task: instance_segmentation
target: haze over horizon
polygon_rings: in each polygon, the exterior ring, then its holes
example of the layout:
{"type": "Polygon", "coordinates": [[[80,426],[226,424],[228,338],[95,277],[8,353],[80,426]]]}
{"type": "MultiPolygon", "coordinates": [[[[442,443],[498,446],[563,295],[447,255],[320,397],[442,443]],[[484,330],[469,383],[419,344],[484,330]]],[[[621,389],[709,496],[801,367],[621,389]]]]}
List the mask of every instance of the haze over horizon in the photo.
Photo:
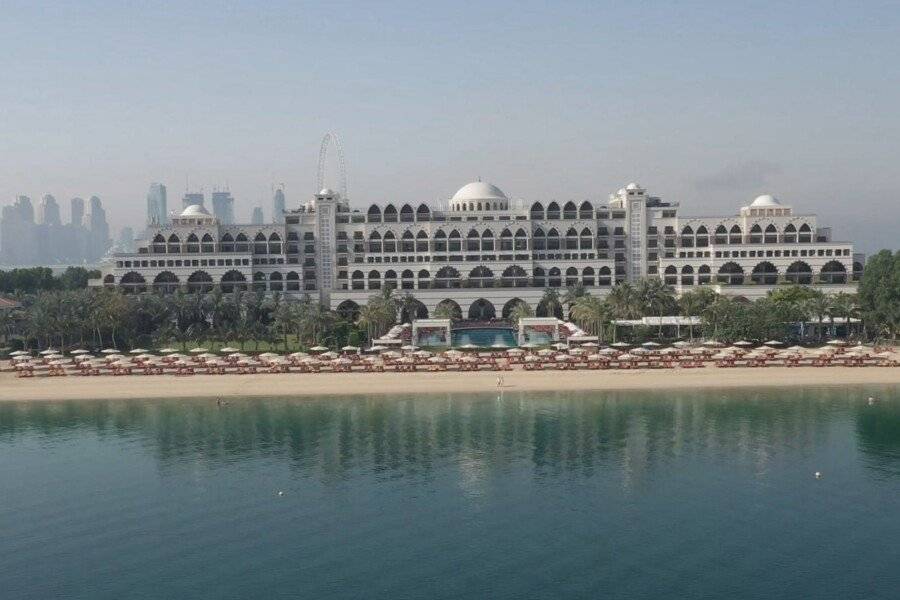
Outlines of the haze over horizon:
{"type": "Polygon", "coordinates": [[[0,205],[12,202],[15,196],[53,194],[68,213],[68,198],[100,195],[114,228],[144,224],[147,187],[156,180],[168,185],[170,209],[178,207],[188,178],[192,190],[229,186],[235,197],[238,221],[248,221],[251,207],[260,203],[271,217],[271,185],[285,183],[288,207],[297,207],[316,191],[316,166],[321,135],[334,130],[344,141],[352,206],[384,201],[413,202],[443,200],[478,176],[525,200],[602,199],[632,180],[665,199],[680,202],[683,215],[732,214],[759,194],[772,193],[800,213],[816,213],[838,240],[852,240],[861,252],[898,247],[900,180],[900,72],[900,13],[893,2],[867,2],[861,7],[807,2],[714,8],[702,3],[671,6],[577,2],[556,3],[456,2],[451,5],[349,2],[295,6],[290,3],[206,3],[128,6],[87,1],[49,9],[21,1],[6,4],[0,22],[0,64],[7,83],[0,90],[0,205]]]}

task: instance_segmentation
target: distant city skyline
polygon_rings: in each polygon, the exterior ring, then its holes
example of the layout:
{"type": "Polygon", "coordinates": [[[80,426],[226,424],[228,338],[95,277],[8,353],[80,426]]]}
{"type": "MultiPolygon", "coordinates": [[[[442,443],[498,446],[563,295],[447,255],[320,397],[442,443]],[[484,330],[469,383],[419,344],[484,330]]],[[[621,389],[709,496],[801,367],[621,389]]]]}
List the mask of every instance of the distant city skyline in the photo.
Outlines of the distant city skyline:
{"type": "Polygon", "coordinates": [[[273,187],[283,183],[289,209],[316,193],[318,144],[326,130],[340,133],[346,154],[352,208],[373,203],[447,200],[461,181],[479,178],[501,182],[509,196],[529,201],[601,199],[634,180],[702,214],[716,214],[768,192],[833,224],[836,237],[856,240],[861,251],[898,246],[900,174],[894,167],[900,155],[900,87],[890,66],[900,57],[900,13],[893,4],[755,3],[741,6],[565,2],[545,5],[504,2],[367,5],[350,1],[349,5],[233,2],[225,9],[204,1],[163,8],[152,5],[105,5],[88,0],[47,11],[39,5],[15,2],[5,8],[0,33],[4,117],[0,122],[0,204],[51,193],[60,203],[87,190],[103,198],[113,227],[144,225],[147,187],[154,181],[168,186],[170,213],[185,192],[229,188],[238,220],[255,206],[273,209],[273,187]],[[223,30],[229,32],[229,45],[220,44],[223,30]]]}

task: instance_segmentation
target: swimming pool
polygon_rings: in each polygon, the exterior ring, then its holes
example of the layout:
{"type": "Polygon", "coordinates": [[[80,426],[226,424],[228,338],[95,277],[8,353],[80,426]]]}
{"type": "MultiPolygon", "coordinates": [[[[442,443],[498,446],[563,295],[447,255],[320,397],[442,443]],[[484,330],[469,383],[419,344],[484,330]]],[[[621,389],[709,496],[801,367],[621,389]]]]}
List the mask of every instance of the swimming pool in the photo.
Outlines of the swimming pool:
{"type": "Polygon", "coordinates": [[[476,328],[455,330],[451,332],[452,346],[457,347],[469,344],[473,344],[477,346],[488,347],[500,343],[510,347],[518,346],[515,331],[511,328],[506,328],[496,327],[490,328],[486,327],[484,328],[476,328]]]}

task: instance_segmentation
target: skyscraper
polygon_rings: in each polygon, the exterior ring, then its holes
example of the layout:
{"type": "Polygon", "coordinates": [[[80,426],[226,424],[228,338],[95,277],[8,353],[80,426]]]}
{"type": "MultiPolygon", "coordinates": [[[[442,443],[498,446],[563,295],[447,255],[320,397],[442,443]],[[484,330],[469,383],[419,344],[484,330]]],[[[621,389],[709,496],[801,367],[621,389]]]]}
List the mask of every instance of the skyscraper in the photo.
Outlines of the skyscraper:
{"type": "Polygon", "coordinates": [[[273,222],[278,223],[284,223],[285,219],[284,215],[285,207],[285,196],[283,190],[280,186],[275,192],[273,198],[273,222]]]}
{"type": "Polygon", "coordinates": [[[46,193],[43,197],[39,206],[39,215],[38,222],[45,225],[52,226],[61,226],[60,209],[58,203],[52,195],[46,193]]]}
{"type": "Polygon", "coordinates": [[[82,226],[85,209],[84,200],[79,197],[73,197],[70,202],[70,224],[77,226],[82,226]]]}
{"type": "Polygon", "coordinates": [[[164,226],[168,223],[167,206],[167,190],[165,185],[158,183],[152,183],[147,194],[147,225],[160,225],[164,226]]]}
{"type": "Polygon", "coordinates": [[[88,230],[88,254],[86,258],[90,261],[94,261],[100,258],[104,255],[111,245],[109,233],[109,228],[106,218],[106,214],[99,197],[93,195],[90,199],[90,210],[89,214],[85,215],[85,225],[88,230]]]}
{"type": "Polygon", "coordinates": [[[260,225],[264,224],[264,218],[263,211],[262,207],[257,206],[253,208],[251,220],[251,224],[260,225]]]}
{"type": "Polygon", "coordinates": [[[204,202],[204,195],[202,192],[196,193],[186,192],[182,200],[182,210],[192,205],[198,205],[203,206],[204,202]]]}
{"type": "Polygon", "coordinates": [[[234,224],[234,199],[229,191],[213,191],[211,198],[214,216],[223,224],[234,224]]]}

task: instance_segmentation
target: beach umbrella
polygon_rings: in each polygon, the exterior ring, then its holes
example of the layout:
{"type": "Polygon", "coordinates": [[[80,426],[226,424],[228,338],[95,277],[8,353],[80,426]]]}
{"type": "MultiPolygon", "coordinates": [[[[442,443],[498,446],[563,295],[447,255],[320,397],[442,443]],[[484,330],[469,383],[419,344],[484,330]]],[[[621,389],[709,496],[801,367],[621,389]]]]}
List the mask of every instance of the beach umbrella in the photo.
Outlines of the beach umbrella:
{"type": "Polygon", "coordinates": [[[334,352],[330,351],[329,352],[325,352],[320,355],[320,358],[330,359],[337,358],[338,354],[334,352]]]}
{"type": "Polygon", "coordinates": [[[332,362],[335,364],[343,365],[347,365],[352,364],[352,360],[349,359],[344,357],[339,358],[335,359],[332,362]]]}
{"type": "Polygon", "coordinates": [[[38,353],[41,355],[46,355],[57,354],[58,350],[52,348],[48,348],[38,353]]]}
{"type": "Polygon", "coordinates": [[[341,350],[345,352],[357,352],[361,349],[359,347],[350,345],[348,345],[341,348],[341,350]]]}
{"type": "Polygon", "coordinates": [[[583,344],[581,344],[582,347],[591,348],[595,348],[599,345],[595,342],[587,342],[583,344]]]}
{"type": "Polygon", "coordinates": [[[804,351],[805,349],[804,347],[797,345],[796,345],[789,347],[788,350],[797,351],[804,351]]]}
{"type": "Polygon", "coordinates": [[[722,347],[725,345],[724,344],[716,340],[706,340],[708,341],[704,341],[702,345],[709,347],[722,347]]]}
{"type": "Polygon", "coordinates": [[[672,344],[673,347],[680,348],[685,348],[690,346],[691,344],[688,342],[681,340],[682,341],[677,341],[672,344]]]}
{"type": "Polygon", "coordinates": [[[458,350],[452,349],[451,350],[445,351],[444,354],[445,356],[454,357],[458,357],[462,355],[463,353],[458,350]]]}
{"type": "Polygon", "coordinates": [[[532,349],[536,347],[537,347],[536,344],[529,342],[520,345],[521,348],[532,349]]]}
{"type": "Polygon", "coordinates": [[[781,345],[784,343],[783,342],[776,340],[770,340],[765,342],[764,341],[764,345],[771,346],[776,346],[781,345]]]}
{"type": "Polygon", "coordinates": [[[200,347],[195,347],[190,350],[191,353],[196,354],[207,353],[208,349],[200,347]]]}
{"type": "Polygon", "coordinates": [[[507,354],[516,355],[522,354],[525,352],[521,349],[517,348],[511,348],[507,350],[507,354]]]}
{"type": "Polygon", "coordinates": [[[555,360],[561,362],[569,361],[572,360],[572,357],[568,355],[564,354],[560,354],[556,356],[555,355],[555,360]]]}
{"type": "Polygon", "coordinates": [[[587,356],[587,359],[591,361],[597,361],[602,359],[603,357],[598,353],[594,353],[596,354],[591,354],[587,356]]]}
{"type": "Polygon", "coordinates": [[[301,352],[294,352],[289,355],[290,358],[303,358],[309,356],[307,353],[301,352]]]}
{"type": "Polygon", "coordinates": [[[116,349],[108,348],[101,350],[102,355],[103,354],[108,354],[106,355],[113,354],[117,354],[120,352],[116,349]]]}
{"type": "Polygon", "coordinates": [[[471,344],[466,344],[462,346],[460,346],[460,349],[469,350],[474,350],[479,348],[479,346],[469,343],[471,344]]]}
{"type": "Polygon", "coordinates": [[[29,352],[22,350],[18,350],[10,353],[8,354],[13,357],[24,356],[29,356],[30,354],[29,352]]]}
{"type": "Polygon", "coordinates": [[[619,351],[615,349],[611,348],[604,348],[599,351],[600,354],[607,355],[619,354],[619,351]]]}
{"type": "Polygon", "coordinates": [[[387,348],[383,346],[375,345],[368,349],[368,351],[376,352],[380,352],[386,350],[387,348]]]}
{"type": "Polygon", "coordinates": [[[654,348],[659,347],[662,345],[661,344],[651,341],[647,341],[640,345],[644,348],[654,348]]]}
{"type": "Polygon", "coordinates": [[[866,346],[861,344],[857,344],[857,345],[850,348],[850,351],[855,351],[859,352],[864,351],[868,351],[871,349],[870,348],[866,346]]]}
{"type": "Polygon", "coordinates": [[[79,355],[88,354],[89,352],[88,350],[82,349],[71,350],[70,354],[75,355],[79,355]]]}
{"type": "Polygon", "coordinates": [[[432,353],[428,351],[424,350],[421,350],[414,352],[414,355],[421,357],[427,357],[425,358],[432,356],[432,353]]]}
{"type": "Polygon", "coordinates": [[[560,343],[553,344],[552,347],[561,350],[568,348],[568,345],[564,343],[558,342],[560,343]]]}
{"type": "Polygon", "coordinates": [[[178,352],[179,351],[173,348],[164,348],[160,350],[160,353],[169,354],[178,352]]]}
{"type": "Polygon", "coordinates": [[[609,346],[616,348],[626,348],[630,347],[630,344],[623,342],[617,342],[612,344],[609,346]]]}
{"type": "Polygon", "coordinates": [[[131,350],[129,353],[132,354],[143,354],[149,352],[145,349],[141,348],[136,348],[131,350]]]}
{"type": "Polygon", "coordinates": [[[328,348],[323,346],[315,346],[309,349],[312,351],[317,352],[324,352],[328,350],[328,348]]]}
{"type": "Polygon", "coordinates": [[[447,361],[447,359],[441,356],[434,356],[429,358],[428,357],[428,362],[436,364],[440,364],[448,362],[447,361]]]}
{"type": "Polygon", "coordinates": [[[630,353],[634,355],[641,355],[649,353],[648,349],[642,347],[638,347],[631,350],[630,353]]]}
{"type": "Polygon", "coordinates": [[[754,345],[750,342],[745,340],[741,340],[733,344],[734,346],[743,347],[748,347],[754,345]]]}
{"type": "Polygon", "coordinates": [[[579,348],[572,348],[568,350],[571,355],[579,355],[584,354],[588,351],[587,349],[579,348]]]}
{"type": "Polygon", "coordinates": [[[540,356],[550,356],[556,353],[554,352],[556,351],[549,349],[542,349],[536,353],[540,356]]]}
{"type": "Polygon", "coordinates": [[[834,346],[845,346],[848,344],[846,341],[838,339],[827,340],[826,344],[834,346]]]}
{"type": "Polygon", "coordinates": [[[500,342],[491,345],[491,348],[501,349],[505,349],[508,348],[508,345],[504,343],[500,342]]]}
{"type": "Polygon", "coordinates": [[[527,362],[537,362],[541,360],[540,358],[534,355],[528,355],[523,359],[527,362]]]}
{"type": "Polygon", "coordinates": [[[637,359],[638,357],[635,356],[631,354],[624,354],[618,357],[619,362],[620,361],[632,361],[637,359]]]}
{"type": "Polygon", "coordinates": [[[210,353],[204,353],[198,355],[198,358],[210,359],[214,359],[219,357],[218,356],[214,354],[210,353]]]}
{"type": "Polygon", "coordinates": [[[239,349],[231,347],[224,347],[219,350],[220,353],[228,353],[239,352],[239,349]]]}
{"type": "Polygon", "coordinates": [[[380,361],[379,357],[371,356],[364,358],[364,362],[373,363],[380,361]]]}
{"type": "Polygon", "coordinates": [[[413,351],[418,350],[418,347],[414,345],[409,344],[401,347],[401,350],[408,351],[413,351]]]}

